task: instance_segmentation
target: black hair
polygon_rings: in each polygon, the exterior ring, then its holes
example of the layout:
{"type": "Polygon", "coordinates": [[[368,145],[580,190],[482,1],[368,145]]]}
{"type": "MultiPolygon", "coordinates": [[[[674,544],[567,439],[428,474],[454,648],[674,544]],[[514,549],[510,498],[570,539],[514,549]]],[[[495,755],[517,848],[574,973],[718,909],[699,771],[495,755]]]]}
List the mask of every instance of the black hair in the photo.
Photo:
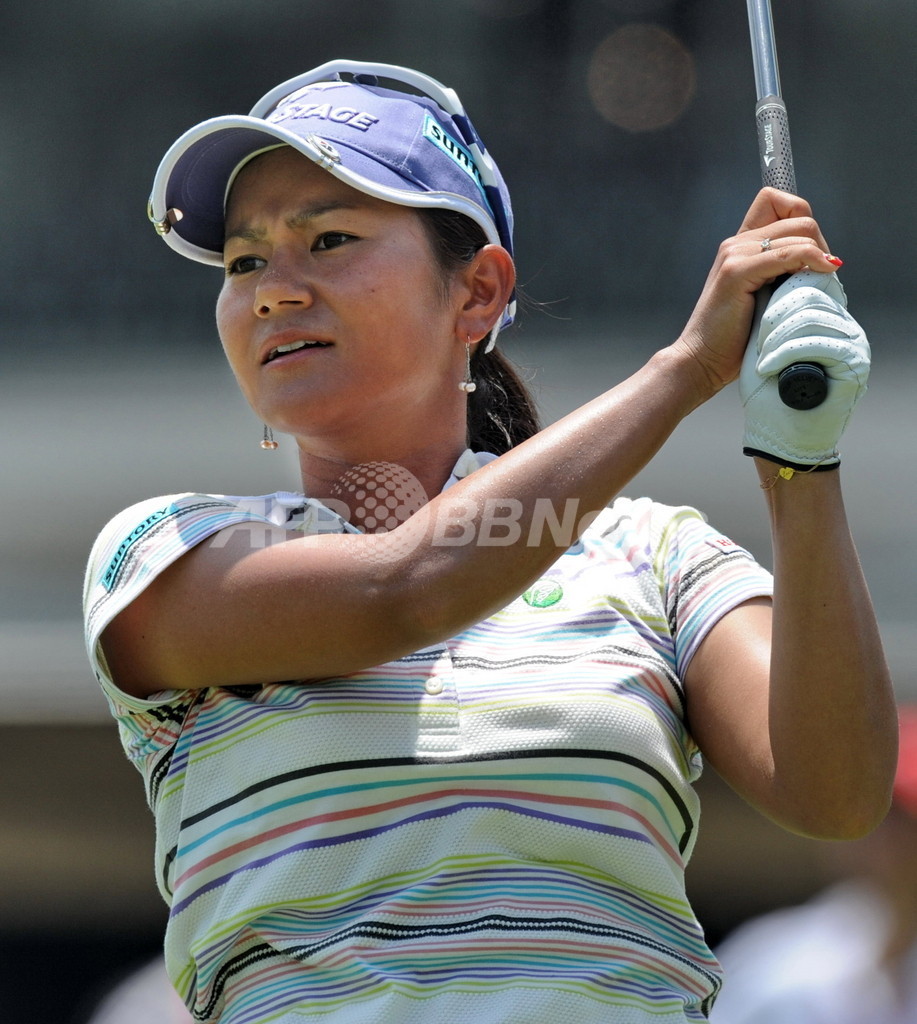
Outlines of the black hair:
{"type": "MultiPolygon", "coordinates": [[[[477,389],[468,395],[467,429],[467,444],[474,450],[502,454],[533,435],[540,429],[534,401],[519,373],[509,360],[495,349],[485,353],[487,338],[478,344],[471,361],[472,378],[477,389]]],[[[420,210],[440,266],[446,276],[473,259],[478,250],[488,242],[483,230],[467,216],[450,210],[420,210]]]]}

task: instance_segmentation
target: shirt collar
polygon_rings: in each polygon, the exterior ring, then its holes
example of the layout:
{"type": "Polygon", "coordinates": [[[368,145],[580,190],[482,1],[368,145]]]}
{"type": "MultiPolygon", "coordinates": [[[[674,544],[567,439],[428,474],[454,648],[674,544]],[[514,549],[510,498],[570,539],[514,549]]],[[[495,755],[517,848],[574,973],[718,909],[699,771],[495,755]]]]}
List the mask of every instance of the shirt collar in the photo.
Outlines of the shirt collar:
{"type": "MultiPolygon", "coordinates": [[[[283,492],[275,495],[275,499],[280,508],[279,522],[285,522],[288,528],[299,529],[305,532],[328,532],[329,525],[333,524],[332,531],[336,532],[335,526],[346,532],[361,532],[333,510],[317,499],[283,492]]],[[[470,449],[466,449],[459,458],[454,467],[442,490],[446,490],[478,469],[497,458],[495,454],[484,452],[474,452],[470,449]]]]}
{"type": "Polygon", "coordinates": [[[474,452],[470,449],[466,449],[459,458],[443,488],[444,491],[486,464],[495,460],[498,456],[485,452],[474,452]]]}

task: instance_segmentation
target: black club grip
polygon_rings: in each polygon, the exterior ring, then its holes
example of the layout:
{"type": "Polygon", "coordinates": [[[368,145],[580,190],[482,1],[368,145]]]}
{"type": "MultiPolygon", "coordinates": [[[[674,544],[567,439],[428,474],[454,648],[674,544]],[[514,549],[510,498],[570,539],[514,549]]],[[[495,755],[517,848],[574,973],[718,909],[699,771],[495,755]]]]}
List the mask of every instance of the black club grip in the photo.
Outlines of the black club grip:
{"type": "MultiPolygon", "coordinates": [[[[782,100],[775,96],[768,96],[759,101],[756,107],[756,120],[762,181],[764,185],[795,193],[796,185],[786,108],[782,100]]],[[[778,377],[778,391],[783,403],[794,409],[805,410],[817,407],[827,398],[828,379],[822,367],[811,363],[798,363],[785,368],[778,377]]]]}
{"type": "Polygon", "coordinates": [[[761,166],[761,177],[764,185],[773,187],[792,193],[796,193],[796,184],[786,108],[781,99],[773,95],[758,102],[756,109],[756,120],[761,166]]]}

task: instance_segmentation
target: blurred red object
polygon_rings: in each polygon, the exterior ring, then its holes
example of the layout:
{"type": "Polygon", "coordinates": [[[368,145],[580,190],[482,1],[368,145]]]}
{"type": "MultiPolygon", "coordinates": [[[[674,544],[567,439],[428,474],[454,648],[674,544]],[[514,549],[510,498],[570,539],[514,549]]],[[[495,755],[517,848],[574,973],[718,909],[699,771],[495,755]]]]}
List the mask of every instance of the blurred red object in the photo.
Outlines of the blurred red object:
{"type": "Polygon", "coordinates": [[[893,799],[896,805],[911,815],[917,817],[917,706],[905,706],[899,708],[899,756],[893,791],[893,799]]]}

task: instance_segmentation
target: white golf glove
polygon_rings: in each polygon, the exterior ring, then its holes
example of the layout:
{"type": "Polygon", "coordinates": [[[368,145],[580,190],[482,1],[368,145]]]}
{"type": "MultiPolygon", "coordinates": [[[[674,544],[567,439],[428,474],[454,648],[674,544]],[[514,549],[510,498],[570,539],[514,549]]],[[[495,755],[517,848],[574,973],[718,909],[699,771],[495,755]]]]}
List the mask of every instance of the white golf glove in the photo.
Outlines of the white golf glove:
{"type": "Polygon", "coordinates": [[[748,345],[740,374],[740,395],[746,414],[743,450],[747,455],[760,455],[782,465],[802,470],[819,466],[829,468],[840,463],[837,446],[855,405],[866,388],[870,362],[869,344],[861,327],[846,311],[846,295],[836,275],[803,270],[789,277],[773,294],[748,345]],[[783,369],[797,362],[817,363],[826,371],[828,389],[826,399],[813,409],[798,410],[785,405],[778,394],[778,376],[783,369]]]}

